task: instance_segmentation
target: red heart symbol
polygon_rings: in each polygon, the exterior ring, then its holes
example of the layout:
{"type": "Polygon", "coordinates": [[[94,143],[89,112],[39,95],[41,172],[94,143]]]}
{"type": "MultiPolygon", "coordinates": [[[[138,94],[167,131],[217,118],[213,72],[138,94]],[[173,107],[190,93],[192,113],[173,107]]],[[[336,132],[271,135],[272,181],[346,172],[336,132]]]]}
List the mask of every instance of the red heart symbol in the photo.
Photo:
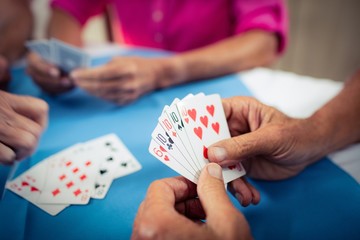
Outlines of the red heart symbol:
{"type": "Polygon", "coordinates": [[[200,127],[196,128],[194,128],[194,132],[201,140],[202,138],[202,128],[200,127]]]}
{"type": "Polygon", "coordinates": [[[231,171],[232,170],[236,168],[236,165],[232,165],[228,167],[231,171]]]}
{"type": "Polygon", "coordinates": [[[194,120],[192,121],[196,121],[196,110],[194,109],[190,109],[192,110],[188,110],[188,115],[194,120]]]}
{"type": "Polygon", "coordinates": [[[189,123],[189,119],[187,118],[184,119],[186,123],[189,123]]]}
{"type": "Polygon", "coordinates": [[[165,161],[169,161],[169,158],[166,154],[164,158],[165,161]]]}
{"type": "Polygon", "coordinates": [[[177,135],[177,133],[173,131],[172,134],[175,138],[177,135]]]}
{"type": "Polygon", "coordinates": [[[203,155],[205,159],[208,159],[208,148],[204,146],[203,147],[203,155]]]}
{"type": "Polygon", "coordinates": [[[209,112],[211,116],[214,116],[214,109],[215,111],[214,105],[208,105],[210,106],[206,106],[207,111],[209,112]]]}
{"type": "Polygon", "coordinates": [[[22,186],[29,186],[29,183],[24,181],[22,182],[22,186]]]}
{"type": "Polygon", "coordinates": [[[204,116],[200,117],[200,120],[205,127],[207,128],[208,122],[208,117],[207,116],[204,116]]]}
{"type": "Polygon", "coordinates": [[[40,191],[35,187],[31,187],[31,192],[40,191]]]}
{"type": "Polygon", "coordinates": [[[164,152],[166,152],[166,150],[161,146],[160,145],[160,150],[164,152]]]}
{"type": "Polygon", "coordinates": [[[218,134],[219,134],[219,127],[220,127],[218,122],[214,123],[212,125],[213,130],[218,134]]]}

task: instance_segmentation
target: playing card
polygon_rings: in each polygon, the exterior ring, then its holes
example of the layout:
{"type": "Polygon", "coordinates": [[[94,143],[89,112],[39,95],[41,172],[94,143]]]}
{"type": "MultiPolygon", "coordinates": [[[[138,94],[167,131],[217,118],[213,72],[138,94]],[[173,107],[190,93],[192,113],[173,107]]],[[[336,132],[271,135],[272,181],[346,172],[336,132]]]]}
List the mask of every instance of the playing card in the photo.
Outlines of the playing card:
{"type": "Polygon", "coordinates": [[[91,196],[92,198],[101,199],[105,197],[112,183],[113,179],[124,176],[137,171],[141,169],[141,166],[135,158],[125,146],[119,138],[114,134],[109,134],[104,136],[103,136],[87,142],[83,144],[86,149],[87,154],[93,155],[97,155],[99,162],[99,167],[96,174],[94,186],[94,190],[91,196]]]}
{"type": "Polygon", "coordinates": [[[153,139],[152,139],[149,146],[149,151],[152,155],[170,168],[194,183],[198,183],[198,177],[193,175],[193,173],[186,168],[169,154],[166,149],[159,144],[153,139]]]}
{"type": "Polygon", "coordinates": [[[53,55],[51,51],[50,45],[48,41],[46,40],[33,40],[31,41],[27,41],[25,45],[26,45],[27,48],[41,56],[43,59],[52,63],[53,63],[52,57],[53,55]]]}
{"type": "Polygon", "coordinates": [[[189,171],[197,178],[198,178],[199,174],[197,169],[194,168],[191,163],[191,160],[187,158],[186,157],[183,152],[182,153],[174,143],[171,136],[164,130],[160,124],[158,124],[155,128],[152,134],[152,137],[154,140],[156,142],[161,146],[180,164],[189,171]]]}
{"type": "Polygon", "coordinates": [[[77,68],[81,68],[84,67],[89,66],[90,62],[90,58],[85,52],[78,48],[55,39],[51,39],[50,42],[51,48],[54,53],[54,60],[55,64],[59,66],[62,70],[68,73],[77,68]]]}
{"type": "Polygon", "coordinates": [[[168,117],[168,118],[172,124],[173,128],[176,132],[178,138],[182,144],[183,147],[190,157],[194,165],[197,170],[201,171],[202,167],[201,166],[197,160],[196,156],[193,150],[187,135],[184,128],[184,124],[178,111],[177,106],[176,104],[181,100],[177,98],[176,98],[169,107],[165,109],[165,112],[168,117]]]}
{"type": "MultiPolygon", "coordinates": [[[[221,97],[217,94],[207,96],[199,95],[180,101],[176,104],[184,125],[186,133],[202,169],[209,161],[207,157],[207,149],[211,144],[224,139],[231,138],[230,134],[222,105],[221,97]]],[[[244,175],[246,173],[240,165],[228,168],[223,168],[224,181],[226,183],[244,175]]]]}
{"type": "Polygon", "coordinates": [[[79,144],[64,150],[50,158],[49,161],[45,184],[37,201],[38,203],[55,204],[87,204],[94,188],[95,177],[99,162],[97,156],[93,154],[89,156],[86,152],[86,148],[79,144]]]}
{"type": "MultiPolygon", "coordinates": [[[[159,118],[158,121],[161,126],[166,132],[166,136],[172,137],[171,138],[173,142],[173,143],[182,155],[181,158],[182,158],[186,159],[188,163],[192,166],[192,169],[194,169],[196,175],[200,175],[199,174],[201,170],[202,169],[198,168],[196,158],[193,159],[189,153],[186,149],[177,132],[167,114],[167,110],[169,110],[169,106],[165,106],[163,112],[159,118]]],[[[175,119],[172,120],[178,125],[174,125],[181,128],[181,124],[183,124],[178,119],[176,114],[172,112],[170,116],[175,119]]]]}
{"type": "Polygon", "coordinates": [[[11,181],[7,182],[6,188],[12,191],[25,199],[48,213],[53,216],[57,214],[70,205],[67,204],[56,204],[50,205],[38,203],[37,200],[39,197],[42,188],[45,183],[46,177],[47,166],[49,162],[44,160],[34,166],[30,169],[11,181]]]}

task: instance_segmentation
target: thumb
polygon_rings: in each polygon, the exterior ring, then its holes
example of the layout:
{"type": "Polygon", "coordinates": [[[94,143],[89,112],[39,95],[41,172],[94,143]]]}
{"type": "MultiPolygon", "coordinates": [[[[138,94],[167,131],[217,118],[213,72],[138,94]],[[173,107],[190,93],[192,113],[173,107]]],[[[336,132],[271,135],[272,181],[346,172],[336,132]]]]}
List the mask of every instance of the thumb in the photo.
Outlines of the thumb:
{"type": "Polygon", "coordinates": [[[226,192],[225,186],[223,180],[222,169],[219,165],[214,163],[209,163],[211,164],[206,165],[201,174],[199,180],[197,187],[197,192],[206,215],[207,222],[211,225],[211,224],[220,223],[225,220],[228,216],[223,212],[233,211],[237,211],[233,206],[226,192]]]}
{"type": "Polygon", "coordinates": [[[236,163],[247,158],[262,154],[269,152],[269,143],[273,144],[270,138],[269,140],[270,135],[265,133],[265,131],[261,130],[256,131],[252,132],[227,139],[218,142],[212,145],[208,149],[208,158],[211,162],[215,162],[222,165],[231,165],[236,163]]]}

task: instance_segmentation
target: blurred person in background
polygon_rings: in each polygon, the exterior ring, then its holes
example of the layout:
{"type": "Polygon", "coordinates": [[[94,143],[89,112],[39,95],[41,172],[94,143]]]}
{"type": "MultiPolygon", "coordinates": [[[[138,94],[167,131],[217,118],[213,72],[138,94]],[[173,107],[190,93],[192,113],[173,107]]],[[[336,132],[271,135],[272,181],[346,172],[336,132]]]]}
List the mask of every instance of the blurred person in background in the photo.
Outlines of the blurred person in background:
{"type": "Polygon", "coordinates": [[[168,50],[174,52],[172,56],[155,58],[131,57],[117,57],[103,66],[87,69],[80,69],[73,71],[68,77],[63,77],[58,68],[46,62],[34,53],[29,55],[29,72],[36,83],[46,91],[53,94],[62,93],[72,88],[76,85],[96,96],[122,105],[131,102],[150,91],[188,82],[217,77],[255,67],[270,64],[284,51],[287,39],[287,14],[284,0],[263,0],[259,1],[243,0],[228,1],[224,0],[205,1],[203,0],[149,1],[131,0],[133,1],[115,0],[92,1],[80,0],[76,1],[68,0],[51,0],[52,13],[49,28],[49,37],[53,37],[77,46],[82,46],[81,32],[83,27],[91,17],[103,13],[109,4],[117,14],[124,43],[131,46],[147,47],[168,50]]]}

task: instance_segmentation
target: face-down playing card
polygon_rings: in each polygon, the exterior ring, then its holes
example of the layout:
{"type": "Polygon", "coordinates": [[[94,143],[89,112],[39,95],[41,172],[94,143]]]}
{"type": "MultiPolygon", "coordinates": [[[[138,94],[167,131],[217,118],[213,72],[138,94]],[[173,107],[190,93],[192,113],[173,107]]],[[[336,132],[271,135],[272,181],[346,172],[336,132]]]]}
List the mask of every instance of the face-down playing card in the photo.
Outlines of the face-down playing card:
{"type": "Polygon", "coordinates": [[[53,57],[54,63],[60,67],[60,69],[68,73],[75,69],[89,66],[90,64],[90,58],[85,52],[78,48],[60,41],[55,39],[51,39],[50,41],[50,45],[53,52],[53,57]]]}

